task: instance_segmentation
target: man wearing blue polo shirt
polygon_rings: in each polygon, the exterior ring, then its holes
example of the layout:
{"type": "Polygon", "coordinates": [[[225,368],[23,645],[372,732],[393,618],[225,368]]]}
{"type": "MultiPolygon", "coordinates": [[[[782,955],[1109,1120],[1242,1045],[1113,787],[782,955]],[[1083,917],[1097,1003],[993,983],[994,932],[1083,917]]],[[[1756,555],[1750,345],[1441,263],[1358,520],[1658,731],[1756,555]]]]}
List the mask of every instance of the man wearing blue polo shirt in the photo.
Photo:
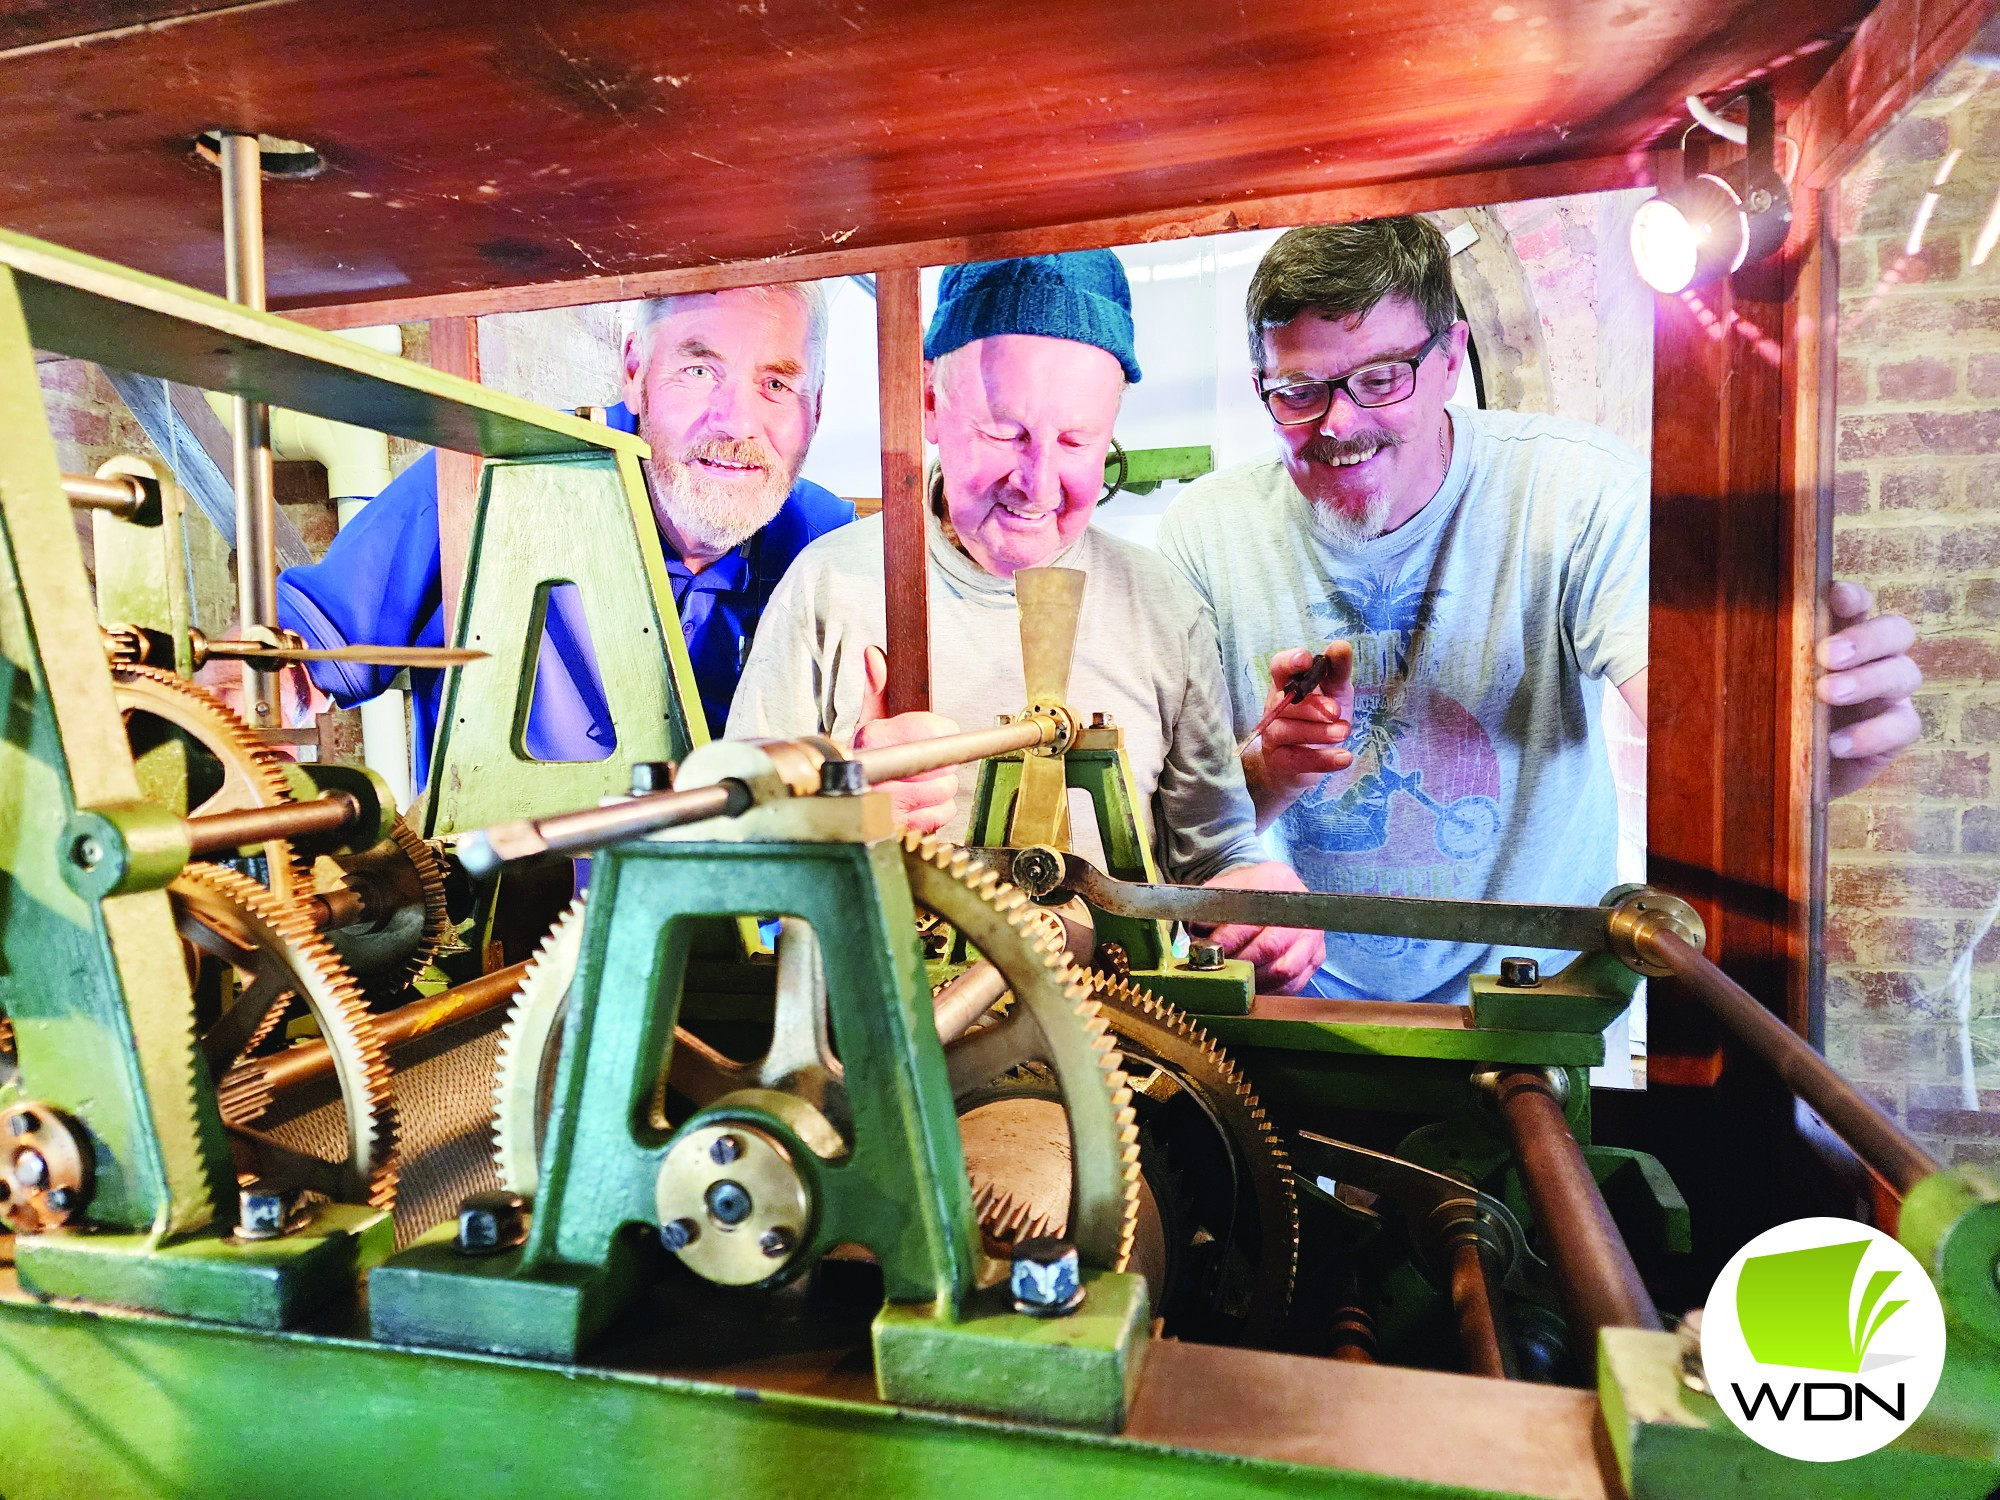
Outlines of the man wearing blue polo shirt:
{"type": "MultiPolygon", "coordinates": [[[[799,283],[665,297],[644,303],[622,348],[623,402],[608,410],[609,425],[642,436],[653,454],[642,466],[708,726],[719,733],[765,602],[795,555],[812,539],[853,519],[853,505],[798,477],[820,415],[827,323],[826,296],[815,283],[799,283]]],[[[278,582],[280,623],[318,648],[363,643],[444,645],[435,454],[426,454],[403,472],[340,533],[320,563],[285,570],[278,582]]],[[[525,739],[529,754],[547,760],[601,759],[616,743],[588,635],[572,592],[557,591],[550,603],[525,739]]],[[[394,672],[350,663],[313,663],[313,681],[345,707],[385,691],[394,672]]],[[[424,785],[441,692],[440,672],[414,672],[413,785],[424,785]]]]}

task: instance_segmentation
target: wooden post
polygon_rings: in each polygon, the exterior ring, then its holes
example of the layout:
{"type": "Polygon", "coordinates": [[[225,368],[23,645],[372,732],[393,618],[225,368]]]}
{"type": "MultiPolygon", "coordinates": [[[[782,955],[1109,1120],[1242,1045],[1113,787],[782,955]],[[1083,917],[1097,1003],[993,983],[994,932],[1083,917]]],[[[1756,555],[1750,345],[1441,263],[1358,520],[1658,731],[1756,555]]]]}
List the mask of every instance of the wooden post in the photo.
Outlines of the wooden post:
{"type": "MultiPolygon", "coordinates": [[[[475,455],[437,449],[438,514],[446,640],[452,640],[465,578],[471,528],[478,489],[480,459],[475,455]]],[[[437,369],[475,382],[479,380],[478,333],[475,318],[455,316],[430,320],[431,363],[437,369]]]]}
{"type": "Polygon", "coordinates": [[[887,699],[891,714],[928,710],[931,704],[922,419],[922,329],[919,272],[914,268],[878,272],[876,280],[886,614],[889,668],[887,699]]]}

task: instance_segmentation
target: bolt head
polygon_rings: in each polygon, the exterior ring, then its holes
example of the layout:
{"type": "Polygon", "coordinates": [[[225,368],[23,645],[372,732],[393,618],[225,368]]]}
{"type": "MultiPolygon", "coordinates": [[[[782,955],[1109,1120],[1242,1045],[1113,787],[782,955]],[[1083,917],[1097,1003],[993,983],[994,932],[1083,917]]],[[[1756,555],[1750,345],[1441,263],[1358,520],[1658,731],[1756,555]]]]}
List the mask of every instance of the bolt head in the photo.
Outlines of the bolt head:
{"type": "Polygon", "coordinates": [[[640,761],[634,763],[631,769],[631,793],[636,797],[670,790],[675,768],[670,761],[640,761]]]}
{"type": "Polygon", "coordinates": [[[676,1253],[684,1249],[696,1239],[699,1233],[699,1227],[692,1219],[680,1218],[660,1226],[659,1233],[662,1244],[668,1251],[676,1253]]]}
{"type": "Polygon", "coordinates": [[[789,1254],[794,1246],[795,1241],[791,1232],[781,1227],[775,1227],[768,1230],[760,1237],[759,1246],[764,1255],[773,1259],[779,1259],[789,1254]]]}
{"type": "Polygon", "coordinates": [[[13,1162],[13,1176],[22,1186],[32,1191],[37,1191],[48,1185],[49,1171],[46,1160],[39,1151],[27,1146],[16,1151],[13,1162]]]}
{"type": "Polygon", "coordinates": [[[710,1216],[723,1227],[733,1227],[742,1223],[750,1216],[754,1206],[751,1194],[739,1184],[726,1178],[711,1185],[705,1194],[704,1201],[710,1216]]]}
{"type": "Polygon", "coordinates": [[[726,1134],[716,1138],[711,1144],[709,1152],[710,1158],[716,1165],[729,1165],[741,1158],[743,1150],[741,1139],[735,1136],[726,1134]]]}
{"type": "Polygon", "coordinates": [[[1197,939],[1190,942],[1186,965],[1190,970],[1211,971],[1222,969],[1226,960],[1220,943],[1207,939],[1197,939]]]}
{"type": "Polygon", "coordinates": [[[104,854],[101,842],[93,836],[85,835],[75,839],[72,848],[72,857],[77,865],[85,869],[93,869],[102,861],[104,854]]]}
{"type": "Polygon", "coordinates": [[[1536,988],[1540,982],[1539,965],[1535,959],[1522,956],[1508,956],[1501,959],[1499,981],[1504,988],[1536,988]]]}
{"type": "Polygon", "coordinates": [[[260,1184],[241,1189],[239,1193],[239,1237],[249,1239],[275,1238],[283,1234],[287,1228],[288,1208],[285,1194],[260,1184]]]}
{"type": "Polygon", "coordinates": [[[528,1223],[528,1200],[519,1194],[505,1190],[471,1195],[461,1204],[454,1247],[460,1254],[477,1256],[495,1254],[525,1243],[528,1223]]]}
{"type": "Polygon", "coordinates": [[[1057,1316],[1074,1311],[1084,1299],[1079,1260],[1074,1246],[1063,1240],[1046,1237],[1032,1237],[1019,1241],[1013,1248],[1010,1275],[1010,1290],[1016,1310],[1035,1316],[1057,1316]]]}

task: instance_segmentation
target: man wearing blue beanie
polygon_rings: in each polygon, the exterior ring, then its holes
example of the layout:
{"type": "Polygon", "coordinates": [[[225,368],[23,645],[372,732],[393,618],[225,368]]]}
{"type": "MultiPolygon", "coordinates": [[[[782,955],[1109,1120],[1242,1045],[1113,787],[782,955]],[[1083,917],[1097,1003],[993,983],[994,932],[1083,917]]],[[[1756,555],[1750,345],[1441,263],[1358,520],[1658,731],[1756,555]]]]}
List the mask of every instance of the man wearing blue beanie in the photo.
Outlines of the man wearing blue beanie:
{"type": "MultiPolygon", "coordinates": [[[[875,516],[822,538],[803,550],[770,599],[728,717],[731,738],[823,734],[862,748],[940,734],[1018,710],[1026,695],[1013,576],[1021,568],[1062,565],[1088,573],[1070,687],[1076,705],[1111,714],[1122,728],[1141,805],[1164,870],[1177,881],[1301,889],[1291,868],[1265,860],[1233,742],[1213,627],[1192,588],[1157,555],[1088,525],[1103,490],[1104,464],[1125,385],[1138,380],[1128,282],[1114,255],[1098,250],[949,268],[925,342],[924,435],[939,451],[930,493],[927,558],[934,712],[888,716],[882,522],[875,516]]],[[[1320,933],[1230,926],[1215,934],[1229,953],[1257,964],[1261,988],[1293,991],[1319,967],[1324,944],[1320,933]]],[[[959,837],[969,814],[972,780],[949,771],[892,787],[900,821],[959,837]]],[[[1077,828],[1079,851],[1095,857],[1095,829],[1077,828]]]]}

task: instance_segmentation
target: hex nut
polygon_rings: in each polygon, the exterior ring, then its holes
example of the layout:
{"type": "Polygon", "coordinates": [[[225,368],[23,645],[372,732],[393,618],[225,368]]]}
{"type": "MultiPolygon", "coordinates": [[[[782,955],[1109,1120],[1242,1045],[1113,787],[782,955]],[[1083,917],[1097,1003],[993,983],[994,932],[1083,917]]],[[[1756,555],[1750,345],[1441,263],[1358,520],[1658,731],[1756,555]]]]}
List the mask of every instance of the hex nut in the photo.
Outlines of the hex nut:
{"type": "Polygon", "coordinates": [[[1220,970],[1225,966],[1225,956],[1220,944],[1210,939],[1195,939],[1190,942],[1185,967],[1191,970],[1209,972],[1220,970]]]}
{"type": "Polygon", "coordinates": [[[1048,1237],[1030,1237],[1017,1242],[1012,1251],[1009,1288],[1016,1311],[1039,1317],[1061,1316],[1074,1311],[1084,1300],[1079,1258],[1074,1246],[1066,1241],[1048,1237]]]}
{"type": "Polygon", "coordinates": [[[525,1243],[529,1220],[529,1201],[521,1194],[502,1190],[471,1195],[461,1204],[454,1244],[455,1251],[462,1255],[478,1257],[497,1254],[525,1243]]]}

